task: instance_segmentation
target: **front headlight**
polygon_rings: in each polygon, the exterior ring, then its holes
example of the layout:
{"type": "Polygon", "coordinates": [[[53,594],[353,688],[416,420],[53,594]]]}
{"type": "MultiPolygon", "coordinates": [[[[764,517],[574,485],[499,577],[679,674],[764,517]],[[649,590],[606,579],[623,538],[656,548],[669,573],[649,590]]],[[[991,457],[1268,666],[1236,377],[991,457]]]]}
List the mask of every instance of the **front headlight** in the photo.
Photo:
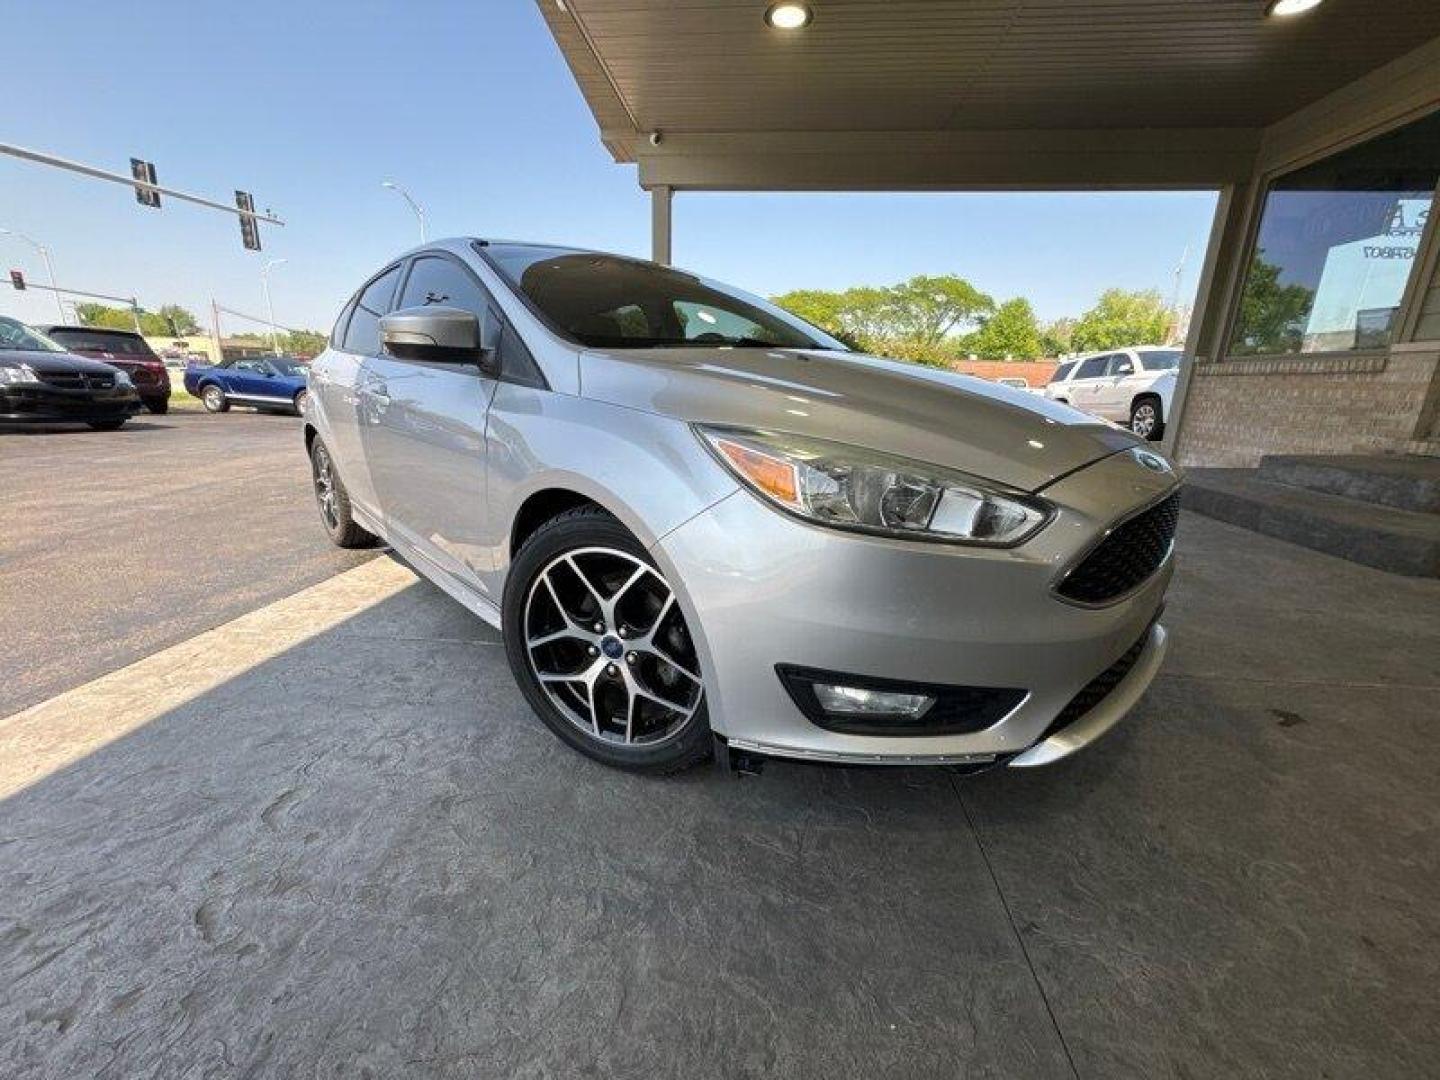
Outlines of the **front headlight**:
{"type": "Polygon", "coordinates": [[[34,370],[25,363],[9,365],[0,365],[0,385],[5,385],[29,383],[36,383],[40,381],[34,370]]]}
{"type": "Polygon", "coordinates": [[[783,434],[701,426],[696,429],[721,462],[751,489],[786,511],[821,524],[844,529],[916,539],[1001,547],[1018,545],[1039,530],[1051,516],[1046,502],[954,470],[831,442],[783,434]]]}

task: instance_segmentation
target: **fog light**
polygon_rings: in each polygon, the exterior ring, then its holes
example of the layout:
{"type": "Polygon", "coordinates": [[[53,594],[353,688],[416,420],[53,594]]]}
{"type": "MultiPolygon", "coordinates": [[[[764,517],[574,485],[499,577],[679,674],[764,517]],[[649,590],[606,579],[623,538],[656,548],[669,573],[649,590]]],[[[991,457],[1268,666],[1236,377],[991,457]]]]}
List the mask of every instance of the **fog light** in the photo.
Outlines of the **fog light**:
{"type": "Polygon", "coordinates": [[[935,698],[926,694],[891,692],[818,682],[813,684],[813,691],[821,707],[828,713],[840,716],[870,717],[889,716],[910,720],[918,719],[934,704],[935,698]]]}

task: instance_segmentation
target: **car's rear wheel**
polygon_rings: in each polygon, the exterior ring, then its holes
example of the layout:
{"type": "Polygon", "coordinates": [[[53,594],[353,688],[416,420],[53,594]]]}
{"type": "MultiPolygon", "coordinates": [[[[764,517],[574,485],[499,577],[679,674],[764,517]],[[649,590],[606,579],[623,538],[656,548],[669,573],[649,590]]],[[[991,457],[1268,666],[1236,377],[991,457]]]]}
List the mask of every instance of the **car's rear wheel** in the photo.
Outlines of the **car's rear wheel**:
{"type": "Polygon", "coordinates": [[[563,513],[538,529],[526,542],[510,568],[503,600],[503,623],[509,664],[529,703],[558,737],[585,755],[612,766],[653,773],[675,772],[706,758],[712,753],[703,679],[694,642],[672,586],[641,545],[615,518],[596,506],[583,506],[563,513]]]}
{"type": "Polygon", "coordinates": [[[1161,401],[1155,396],[1144,396],[1137,399],[1132,406],[1129,425],[1132,432],[1150,441],[1157,440],[1163,435],[1164,428],[1161,401]]]}
{"type": "Polygon", "coordinates": [[[97,431],[113,431],[121,429],[127,421],[127,419],[120,419],[89,422],[88,426],[97,431]]]}
{"type": "Polygon", "coordinates": [[[201,400],[206,410],[212,413],[222,413],[228,411],[230,405],[222,388],[216,384],[212,383],[205,386],[201,392],[201,400]]]}
{"type": "Polygon", "coordinates": [[[360,548],[373,545],[378,539],[354,521],[348,494],[338,475],[328,448],[321,439],[316,438],[310,448],[313,484],[322,522],[332,542],[340,548],[360,548]]]}
{"type": "Polygon", "coordinates": [[[302,389],[295,394],[293,401],[296,414],[303,416],[308,404],[308,390],[302,389]]]}

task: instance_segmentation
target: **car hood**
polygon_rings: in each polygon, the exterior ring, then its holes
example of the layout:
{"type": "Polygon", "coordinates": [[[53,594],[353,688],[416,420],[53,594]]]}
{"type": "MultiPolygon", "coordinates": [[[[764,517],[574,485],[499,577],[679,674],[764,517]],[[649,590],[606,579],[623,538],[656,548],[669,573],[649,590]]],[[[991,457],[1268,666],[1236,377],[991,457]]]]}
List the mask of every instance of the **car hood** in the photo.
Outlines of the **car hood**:
{"type": "Polygon", "coordinates": [[[70,353],[61,353],[0,350],[0,363],[15,364],[24,364],[38,373],[54,374],[73,373],[98,374],[114,373],[116,369],[111,365],[70,353]]]}
{"type": "Polygon", "coordinates": [[[1076,469],[1142,442],[1136,436],[1059,403],[970,376],[867,355],[815,350],[704,347],[585,351],[580,360],[581,392],[586,397],[690,421],[787,432],[858,446],[951,468],[1033,492],[1076,469]]]}

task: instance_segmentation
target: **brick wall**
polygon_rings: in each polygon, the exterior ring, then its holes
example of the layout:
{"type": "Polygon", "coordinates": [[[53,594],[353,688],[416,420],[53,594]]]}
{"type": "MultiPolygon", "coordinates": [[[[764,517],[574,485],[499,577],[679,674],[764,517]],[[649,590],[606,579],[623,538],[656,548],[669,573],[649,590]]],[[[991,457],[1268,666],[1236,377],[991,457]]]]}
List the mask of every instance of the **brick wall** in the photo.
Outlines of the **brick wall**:
{"type": "Polygon", "coordinates": [[[1440,343],[1408,346],[1382,356],[1308,360],[1301,357],[1269,360],[1240,360],[1198,366],[1193,379],[1179,449],[1183,464],[1252,468],[1266,454],[1287,453],[1310,454],[1402,452],[1413,448],[1415,438],[1434,437],[1434,383],[1440,376],[1440,343]]]}
{"type": "Polygon", "coordinates": [[[1051,359],[1038,361],[957,361],[952,365],[955,371],[993,381],[1003,378],[1023,378],[1030,387],[1045,387],[1059,364],[1051,359]]]}

